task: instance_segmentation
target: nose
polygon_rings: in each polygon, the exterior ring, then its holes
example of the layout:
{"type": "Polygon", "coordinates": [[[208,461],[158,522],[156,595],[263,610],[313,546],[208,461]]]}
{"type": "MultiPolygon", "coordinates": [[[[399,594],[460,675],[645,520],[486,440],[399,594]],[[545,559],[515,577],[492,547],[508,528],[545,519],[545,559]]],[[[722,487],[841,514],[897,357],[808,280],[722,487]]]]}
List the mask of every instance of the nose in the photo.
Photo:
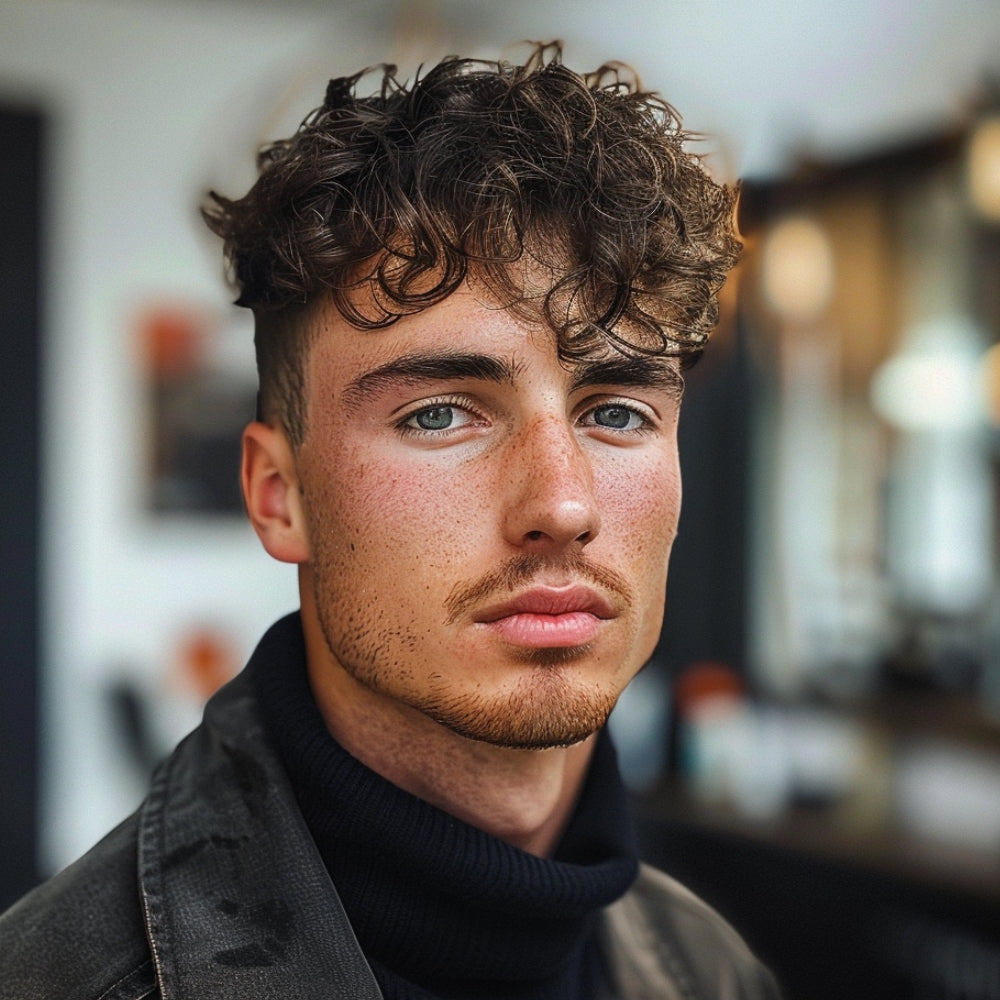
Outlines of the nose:
{"type": "Polygon", "coordinates": [[[508,485],[504,528],[507,541],[519,548],[540,553],[559,550],[574,545],[584,546],[594,539],[600,529],[600,514],[595,494],[592,463],[569,424],[556,417],[540,418],[523,429],[513,441],[503,475],[508,485]]]}

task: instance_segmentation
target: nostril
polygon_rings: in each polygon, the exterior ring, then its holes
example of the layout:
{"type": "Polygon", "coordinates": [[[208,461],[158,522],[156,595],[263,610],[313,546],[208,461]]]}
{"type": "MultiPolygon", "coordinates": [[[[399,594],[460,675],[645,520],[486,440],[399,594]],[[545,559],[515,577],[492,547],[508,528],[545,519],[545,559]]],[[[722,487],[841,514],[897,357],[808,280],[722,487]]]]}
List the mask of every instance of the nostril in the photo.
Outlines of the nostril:
{"type": "Polygon", "coordinates": [[[535,541],[539,540],[543,534],[540,530],[532,530],[526,533],[526,537],[530,540],[535,541]]]}
{"type": "Polygon", "coordinates": [[[583,542],[589,541],[591,536],[591,532],[589,530],[584,532],[577,536],[576,541],[583,542]]]}

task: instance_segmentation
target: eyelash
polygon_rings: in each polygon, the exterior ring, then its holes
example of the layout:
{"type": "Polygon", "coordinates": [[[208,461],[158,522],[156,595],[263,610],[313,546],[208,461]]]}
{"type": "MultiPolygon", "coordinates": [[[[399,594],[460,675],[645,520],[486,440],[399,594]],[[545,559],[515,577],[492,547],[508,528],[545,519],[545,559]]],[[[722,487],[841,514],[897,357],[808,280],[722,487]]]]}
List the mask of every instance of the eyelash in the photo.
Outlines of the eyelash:
{"type": "Polygon", "coordinates": [[[604,431],[620,434],[644,434],[653,431],[655,427],[654,419],[645,409],[638,406],[632,401],[620,399],[605,399],[590,406],[583,412],[582,417],[592,417],[596,411],[604,409],[621,409],[639,418],[640,426],[632,428],[617,428],[592,422],[586,425],[597,427],[604,431]]]}
{"type": "MultiPolygon", "coordinates": [[[[426,401],[417,408],[407,413],[397,421],[396,427],[399,432],[407,436],[440,438],[469,426],[465,423],[456,428],[446,427],[437,430],[413,426],[409,423],[421,414],[438,409],[452,409],[462,411],[469,416],[471,423],[487,419],[465,398],[443,397],[426,401]]],[[[648,413],[633,402],[620,399],[606,399],[588,406],[580,415],[579,420],[592,416],[598,410],[619,408],[639,418],[640,426],[632,428],[618,428],[593,422],[584,423],[583,426],[596,427],[603,431],[623,435],[634,435],[650,433],[655,427],[655,421],[648,413]]]]}
{"type": "Polygon", "coordinates": [[[480,412],[465,399],[452,397],[441,398],[428,400],[415,409],[405,414],[396,424],[398,430],[405,435],[420,437],[443,437],[451,430],[457,430],[461,428],[446,428],[435,430],[409,426],[410,422],[416,419],[420,414],[437,409],[449,409],[460,410],[469,415],[472,422],[485,419],[480,412]]]}

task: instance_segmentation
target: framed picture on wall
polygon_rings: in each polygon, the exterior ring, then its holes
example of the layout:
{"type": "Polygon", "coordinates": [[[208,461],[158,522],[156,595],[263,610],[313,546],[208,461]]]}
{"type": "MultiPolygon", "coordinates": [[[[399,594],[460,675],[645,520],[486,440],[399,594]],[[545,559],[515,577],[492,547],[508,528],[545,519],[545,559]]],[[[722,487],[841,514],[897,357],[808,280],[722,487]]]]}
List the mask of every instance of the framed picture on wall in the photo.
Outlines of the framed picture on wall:
{"type": "Polygon", "coordinates": [[[149,420],[148,457],[148,503],[151,510],[160,514],[182,513],[239,514],[243,511],[238,478],[241,430],[255,413],[256,379],[249,342],[253,337],[242,324],[226,320],[216,311],[179,300],[153,302],[138,312],[135,331],[144,353],[149,420]]]}

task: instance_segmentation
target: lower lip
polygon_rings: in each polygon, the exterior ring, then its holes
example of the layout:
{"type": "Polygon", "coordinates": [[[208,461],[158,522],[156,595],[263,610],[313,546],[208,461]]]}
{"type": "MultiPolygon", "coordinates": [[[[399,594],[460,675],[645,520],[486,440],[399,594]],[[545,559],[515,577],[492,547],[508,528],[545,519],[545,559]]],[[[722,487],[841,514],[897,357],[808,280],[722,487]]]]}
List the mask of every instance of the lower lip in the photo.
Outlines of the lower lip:
{"type": "Polygon", "coordinates": [[[554,615],[531,613],[517,613],[485,624],[489,629],[499,634],[505,641],[518,646],[536,648],[565,648],[581,646],[593,641],[600,628],[602,620],[587,612],[571,612],[554,615]]]}

